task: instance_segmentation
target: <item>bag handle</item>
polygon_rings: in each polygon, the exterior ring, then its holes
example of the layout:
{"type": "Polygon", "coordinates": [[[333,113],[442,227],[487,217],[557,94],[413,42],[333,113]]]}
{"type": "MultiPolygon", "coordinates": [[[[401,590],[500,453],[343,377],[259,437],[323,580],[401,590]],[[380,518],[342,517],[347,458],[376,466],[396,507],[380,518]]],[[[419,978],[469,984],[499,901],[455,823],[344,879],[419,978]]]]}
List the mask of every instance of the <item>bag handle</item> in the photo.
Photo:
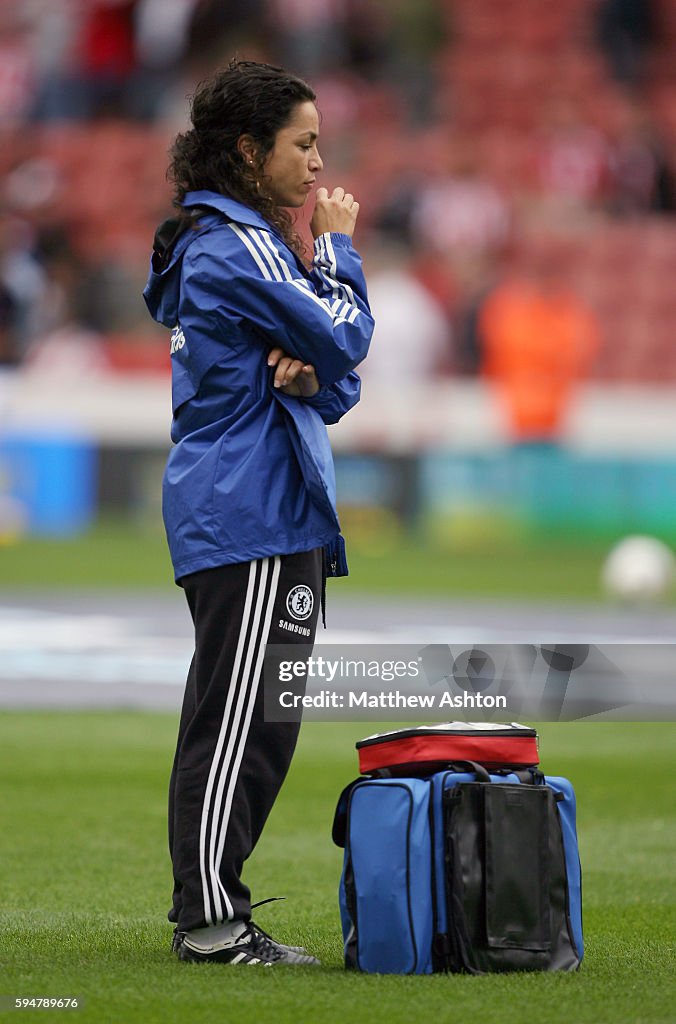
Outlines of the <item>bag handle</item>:
{"type": "Polygon", "coordinates": [[[453,761],[448,767],[450,771],[459,771],[468,769],[476,775],[476,781],[489,784],[491,783],[490,775],[487,769],[482,765],[477,762],[469,760],[453,761]]]}
{"type": "MultiPolygon", "coordinates": [[[[446,765],[446,769],[452,771],[464,771],[468,769],[477,775],[477,780],[487,784],[491,782],[490,776],[488,771],[484,766],[477,762],[468,760],[450,762],[446,765]]],[[[396,777],[390,768],[380,768],[372,770],[368,773],[368,777],[376,779],[386,779],[396,777]]],[[[421,778],[434,774],[443,769],[440,763],[432,771],[416,773],[413,769],[407,774],[412,777],[421,778]]]]}

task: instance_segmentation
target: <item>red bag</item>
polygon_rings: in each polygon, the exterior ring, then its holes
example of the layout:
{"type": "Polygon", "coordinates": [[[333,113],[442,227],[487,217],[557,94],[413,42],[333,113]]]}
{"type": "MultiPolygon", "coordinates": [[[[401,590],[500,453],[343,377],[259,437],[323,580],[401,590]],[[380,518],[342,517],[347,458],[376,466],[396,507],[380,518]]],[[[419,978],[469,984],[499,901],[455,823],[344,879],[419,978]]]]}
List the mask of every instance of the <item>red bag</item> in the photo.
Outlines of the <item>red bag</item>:
{"type": "Polygon", "coordinates": [[[411,774],[438,770],[448,763],[467,761],[477,762],[488,769],[503,768],[521,769],[538,766],[539,761],[537,733],[534,729],[517,723],[479,723],[458,721],[405,728],[370,736],[356,743],[359,759],[360,772],[365,775],[385,768],[394,774],[411,774]]]}

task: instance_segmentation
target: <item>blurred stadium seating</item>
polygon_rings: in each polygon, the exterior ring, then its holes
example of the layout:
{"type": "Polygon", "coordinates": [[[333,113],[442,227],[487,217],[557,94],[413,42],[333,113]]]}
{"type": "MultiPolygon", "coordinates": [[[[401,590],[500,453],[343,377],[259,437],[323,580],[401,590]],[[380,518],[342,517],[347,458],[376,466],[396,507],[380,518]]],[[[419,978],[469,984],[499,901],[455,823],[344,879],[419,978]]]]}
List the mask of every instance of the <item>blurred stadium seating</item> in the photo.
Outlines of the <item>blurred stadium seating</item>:
{"type": "MultiPolygon", "coordinates": [[[[563,98],[581,122],[603,132],[624,97],[622,87],[613,81],[593,38],[593,0],[568,0],[563,4],[533,4],[533,0],[438,0],[447,29],[435,55],[436,117],[430,124],[407,125],[398,92],[387,79],[353,79],[348,95],[353,99],[349,146],[325,132],[344,181],[361,195],[364,231],[378,222],[379,205],[404,176],[423,176],[451,140],[469,136],[478,142],[479,168],[516,204],[517,214],[538,189],[535,148],[549,109],[563,98]]],[[[176,125],[107,118],[83,123],[70,121],[18,125],[3,130],[0,151],[0,181],[4,182],[5,209],[16,200],[17,172],[47,167],[51,185],[42,201],[19,194],[19,212],[36,225],[65,224],[78,251],[86,260],[109,253],[139,270],[144,266],[154,227],[170,208],[170,192],[164,178],[168,146],[176,125]]],[[[671,278],[676,259],[676,219],[671,211],[617,218],[597,203],[567,231],[574,282],[600,318],[604,342],[592,375],[597,380],[665,383],[676,380],[676,355],[672,327],[676,304],[671,278]]],[[[658,42],[649,57],[641,100],[661,139],[668,173],[676,179],[676,5],[670,0],[656,2],[658,42]]],[[[162,370],[157,336],[142,329],[140,338],[111,336],[106,343],[114,370],[162,370]]],[[[565,229],[540,222],[537,231],[557,233],[565,229]]]]}

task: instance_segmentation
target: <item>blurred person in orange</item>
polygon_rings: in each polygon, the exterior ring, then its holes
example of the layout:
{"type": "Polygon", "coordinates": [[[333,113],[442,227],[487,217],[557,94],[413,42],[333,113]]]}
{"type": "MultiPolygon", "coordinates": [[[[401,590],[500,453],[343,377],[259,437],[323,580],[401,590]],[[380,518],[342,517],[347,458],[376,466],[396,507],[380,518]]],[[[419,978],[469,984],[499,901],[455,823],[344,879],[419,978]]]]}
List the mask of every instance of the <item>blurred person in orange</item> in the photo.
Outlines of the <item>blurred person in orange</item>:
{"type": "Polygon", "coordinates": [[[595,315],[568,285],[565,276],[566,261],[571,254],[568,248],[554,241],[542,242],[529,248],[522,261],[522,270],[505,278],[488,296],[479,315],[478,324],[482,350],[481,371],[493,384],[504,412],[510,436],[516,444],[556,443],[560,440],[576,385],[589,372],[600,345],[600,329],[595,315]]]}

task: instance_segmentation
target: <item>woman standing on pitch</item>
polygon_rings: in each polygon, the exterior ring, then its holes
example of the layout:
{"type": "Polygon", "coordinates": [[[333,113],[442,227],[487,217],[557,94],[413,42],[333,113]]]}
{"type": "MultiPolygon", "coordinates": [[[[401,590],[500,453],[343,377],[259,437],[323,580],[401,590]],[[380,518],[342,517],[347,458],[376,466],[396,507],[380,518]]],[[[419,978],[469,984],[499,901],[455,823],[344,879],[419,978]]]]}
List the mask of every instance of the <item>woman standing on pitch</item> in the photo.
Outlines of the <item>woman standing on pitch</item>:
{"type": "Polygon", "coordinates": [[[314,93],[305,82],[277,68],[256,62],[235,61],[200,87],[192,100],[192,127],[175,139],[170,167],[179,215],[158,229],[145,299],[153,317],[171,329],[173,443],[163,482],[163,513],[176,579],[185,592],[195,628],[195,652],[188,675],[170,787],[169,838],[175,885],[170,920],[177,924],[173,946],[181,960],[212,960],[229,963],[317,964],[304,950],[277,943],[251,923],[250,892],[240,879],[243,864],[255,846],[288,769],[297,738],[298,724],[265,722],[261,671],[267,643],[312,645],[326,576],[347,573],[336,511],[333,466],[325,425],[336,421],[358,401],[360,383],[354,369],[366,356],[373,328],[360,261],[351,243],[359,205],[342,188],[317,190],[313,217],[314,259],[308,271],[287,208],[303,207],[323,166],[317,149],[318,119],[314,93]]]}

